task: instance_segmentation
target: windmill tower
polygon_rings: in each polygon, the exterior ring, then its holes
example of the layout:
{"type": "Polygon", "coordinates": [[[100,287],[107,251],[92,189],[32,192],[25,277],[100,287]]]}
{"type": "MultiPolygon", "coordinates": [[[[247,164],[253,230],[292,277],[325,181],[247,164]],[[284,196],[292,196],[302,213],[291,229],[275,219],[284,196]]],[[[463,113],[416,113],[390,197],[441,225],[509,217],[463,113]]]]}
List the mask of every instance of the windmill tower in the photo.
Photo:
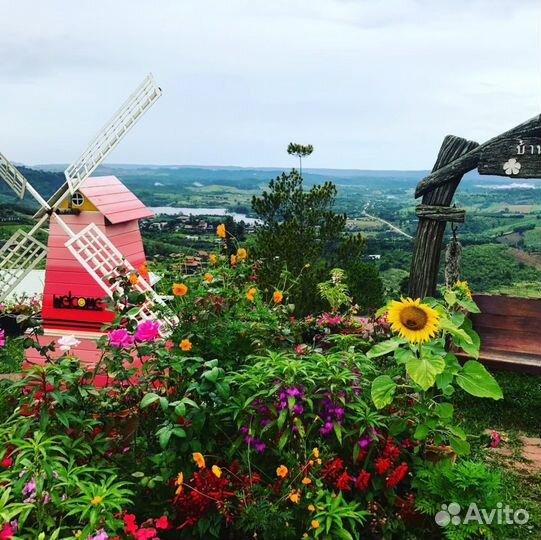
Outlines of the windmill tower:
{"type": "MultiPolygon", "coordinates": [[[[152,214],[116,177],[90,177],[94,171],[142,116],[161,97],[161,91],[150,74],[98,134],[78,159],[64,171],[66,182],[47,202],[8,160],[0,153],[0,176],[22,200],[26,192],[30,193],[41,207],[35,215],[36,223],[29,233],[19,229],[0,249],[0,301],[7,297],[22,279],[47,256],[43,308],[44,325],[47,335],[53,338],[66,333],[73,333],[85,337],[85,332],[96,332],[112,315],[103,309],[102,300],[105,296],[111,296],[117,286],[110,284],[103,279],[117,275],[117,267],[122,266],[129,271],[134,271],[145,262],[144,253],[137,220],[152,214]],[[49,224],[48,248],[35,237],[49,224]]],[[[137,316],[151,319],[150,307],[156,303],[163,303],[144,277],[140,277],[135,289],[147,293],[148,300],[137,316]]]]}

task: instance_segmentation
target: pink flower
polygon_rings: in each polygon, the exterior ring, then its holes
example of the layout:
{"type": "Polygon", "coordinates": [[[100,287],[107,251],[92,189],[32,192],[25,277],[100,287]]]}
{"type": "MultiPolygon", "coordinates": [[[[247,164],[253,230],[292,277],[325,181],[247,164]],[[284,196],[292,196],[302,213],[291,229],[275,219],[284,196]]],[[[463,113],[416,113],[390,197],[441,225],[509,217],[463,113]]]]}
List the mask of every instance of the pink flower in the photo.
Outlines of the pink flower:
{"type": "Polygon", "coordinates": [[[129,348],[133,345],[134,341],[134,337],[128,333],[126,329],[121,328],[114,330],[109,333],[109,343],[113,346],[119,348],[129,348]]]}
{"type": "Polygon", "coordinates": [[[151,342],[155,340],[159,335],[160,323],[149,320],[146,320],[139,324],[136,330],[135,335],[135,340],[142,342],[151,342]]]}
{"type": "Polygon", "coordinates": [[[65,335],[61,337],[61,338],[57,340],[58,345],[60,345],[60,350],[66,352],[70,351],[70,349],[79,345],[80,345],[80,341],[76,339],[74,335],[70,334],[71,335],[65,335]]]}
{"type": "Polygon", "coordinates": [[[0,347],[6,346],[5,345],[5,332],[4,330],[0,330],[0,347]]]}
{"type": "Polygon", "coordinates": [[[165,530],[170,528],[171,526],[167,517],[168,516],[162,516],[156,520],[155,525],[157,529],[161,529],[165,530]]]}
{"type": "Polygon", "coordinates": [[[0,531],[0,540],[11,540],[11,537],[12,539],[14,535],[14,531],[13,529],[9,523],[6,523],[2,528],[0,531]]]}
{"type": "Polygon", "coordinates": [[[498,447],[501,441],[501,439],[500,434],[496,431],[492,431],[491,434],[491,439],[490,446],[494,448],[498,447]]]}

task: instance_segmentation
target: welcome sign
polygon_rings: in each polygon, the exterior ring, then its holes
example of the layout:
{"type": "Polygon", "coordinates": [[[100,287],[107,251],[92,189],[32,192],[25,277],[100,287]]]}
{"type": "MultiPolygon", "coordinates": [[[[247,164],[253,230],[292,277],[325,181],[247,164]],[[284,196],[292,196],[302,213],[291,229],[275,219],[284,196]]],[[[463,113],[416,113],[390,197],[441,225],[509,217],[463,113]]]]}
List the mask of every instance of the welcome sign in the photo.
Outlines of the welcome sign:
{"type": "Polygon", "coordinates": [[[103,311],[102,300],[104,299],[97,297],[74,296],[70,290],[67,295],[53,295],[53,307],[57,309],[71,309],[97,311],[103,311]]]}

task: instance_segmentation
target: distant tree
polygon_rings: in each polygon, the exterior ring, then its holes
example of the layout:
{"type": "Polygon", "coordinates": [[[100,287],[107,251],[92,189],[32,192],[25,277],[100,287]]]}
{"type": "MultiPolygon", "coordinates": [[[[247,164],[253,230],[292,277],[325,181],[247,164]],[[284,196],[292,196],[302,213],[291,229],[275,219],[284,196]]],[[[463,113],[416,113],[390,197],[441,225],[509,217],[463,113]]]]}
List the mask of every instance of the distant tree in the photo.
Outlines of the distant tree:
{"type": "Polygon", "coordinates": [[[289,155],[296,155],[299,159],[299,173],[302,177],[302,158],[311,155],[313,152],[313,145],[303,145],[296,143],[290,142],[288,146],[287,151],[289,155]]]}
{"type": "Polygon", "coordinates": [[[269,183],[269,188],[260,195],[252,198],[252,207],[260,222],[257,226],[254,238],[254,253],[261,261],[262,266],[258,274],[262,288],[270,295],[285,269],[294,276],[302,274],[301,279],[291,293],[289,300],[295,303],[297,313],[301,315],[325,308],[325,304],[317,294],[317,284],[328,279],[329,271],[336,267],[344,269],[347,275],[351,263],[359,261],[366,241],[359,235],[345,235],[346,214],[337,214],[333,210],[337,193],[337,187],[330,181],[320,185],[315,185],[305,192],[301,175],[294,169],[288,174],[284,173],[269,183]]]}
{"type": "Polygon", "coordinates": [[[361,261],[353,261],[348,266],[348,271],[347,282],[354,302],[360,306],[362,312],[371,311],[378,309],[384,304],[384,286],[380,276],[378,267],[373,263],[361,261]]]}

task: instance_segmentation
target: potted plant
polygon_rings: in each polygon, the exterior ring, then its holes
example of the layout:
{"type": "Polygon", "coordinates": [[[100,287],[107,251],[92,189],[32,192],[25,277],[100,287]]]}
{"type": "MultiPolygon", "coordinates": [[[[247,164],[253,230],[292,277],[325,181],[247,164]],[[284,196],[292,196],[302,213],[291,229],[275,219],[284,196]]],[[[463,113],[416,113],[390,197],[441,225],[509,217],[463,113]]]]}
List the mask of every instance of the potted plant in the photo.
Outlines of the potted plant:
{"type": "Polygon", "coordinates": [[[22,295],[14,298],[11,302],[0,305],[0,329],[4,330],[5,335],[12,337],[23,335],[26,330],[31,324],[33,319],[37,317],[41,310],[41,299],[39,295],[30,296],[22,295]]]}

